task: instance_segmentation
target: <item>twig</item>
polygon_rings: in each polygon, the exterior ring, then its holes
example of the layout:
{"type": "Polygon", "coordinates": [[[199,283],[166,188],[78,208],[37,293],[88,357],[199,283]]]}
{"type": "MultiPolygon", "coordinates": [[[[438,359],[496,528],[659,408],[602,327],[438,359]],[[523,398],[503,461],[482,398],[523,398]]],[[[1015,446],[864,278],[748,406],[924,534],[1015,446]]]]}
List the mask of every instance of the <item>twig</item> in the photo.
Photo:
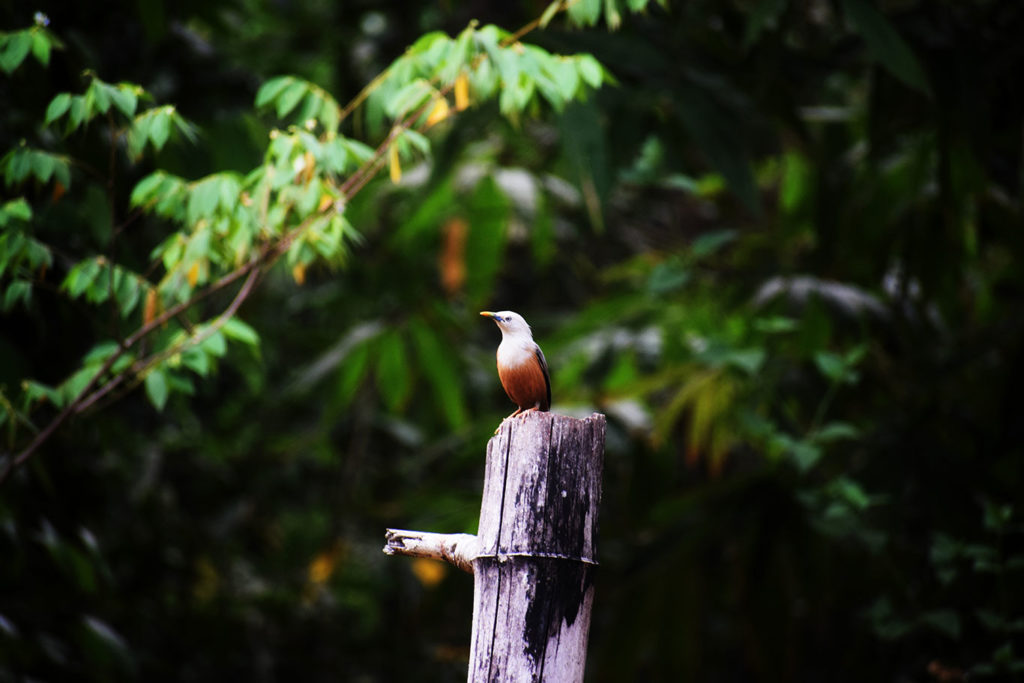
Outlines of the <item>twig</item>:
{"type": "MultiPolygon", "coordinates": [[[[187,338],[179,344],[161,351],[133,364],[132,370],[138,377],[127,389],[135,388],[144,376],[146,370],[191,346],[195,346],[203,342],[222,327],[237,311],[240,306],[250,295],[260,272],[259,268],[253,268],[230,304],[219,316],[196,336],[187,338]]],[[[86,410],[119,384],[126,375],[120,374],[80,402],[75,412],[79,414],[86,410]]]]}

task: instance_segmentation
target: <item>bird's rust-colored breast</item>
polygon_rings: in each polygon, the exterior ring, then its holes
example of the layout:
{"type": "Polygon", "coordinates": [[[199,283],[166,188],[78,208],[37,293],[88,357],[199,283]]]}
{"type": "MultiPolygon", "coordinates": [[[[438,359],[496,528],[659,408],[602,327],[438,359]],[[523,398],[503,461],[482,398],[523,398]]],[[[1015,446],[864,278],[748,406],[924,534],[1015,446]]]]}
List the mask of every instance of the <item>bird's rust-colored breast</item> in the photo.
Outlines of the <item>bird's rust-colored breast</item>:
{"type": "Polygon", "coordinates": [[[510,399],[520,408],[524,410],[536,407],[545,412],[550,409],[548,395],[548,381],[539,361],[536,357],[527,357],[523,362],[513,366],[498,363],[498,372],[500,380],[510,399]]]}

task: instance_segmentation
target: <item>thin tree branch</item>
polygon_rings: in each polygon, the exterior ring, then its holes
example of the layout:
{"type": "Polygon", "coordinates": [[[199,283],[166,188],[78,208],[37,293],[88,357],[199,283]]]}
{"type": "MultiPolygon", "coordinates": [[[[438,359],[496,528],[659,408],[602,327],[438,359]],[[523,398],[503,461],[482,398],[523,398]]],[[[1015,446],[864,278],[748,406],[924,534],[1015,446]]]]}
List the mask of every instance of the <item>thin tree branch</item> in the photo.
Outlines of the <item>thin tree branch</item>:
{"type": "MultiPolygon", "coordinates": [[[[133,364],[131,369],[136,375],[136,380],[129,385],[129,390],[137,386],[144,376],[145,370],[190,347],[200,344],[221,328],[237,311],[240,306],[248,297],[254,288],[260,272],[260,268],[253,268],[230,304],[218,317],[197,335],[188,337],[179,344],[163,350],[133,364]]],[[[79,415],[122,382],[126,375],[120,374],[81,401],[75,411],[79,415]]]]}
{"type": "Polygon", "coordinates": [[[148,323],[141,327],[121,344],[107,359],[74,399],[67,404],[36,436],[21,452],[6,464],[0,474],[1,485],[14,469],[20,466],[32,456],[37,450],[77,409],[81,402],[85,400],[94,386],[110,369],[119,358],[140,340],[168,320],[215,292],[227,286],[247,273],[258,268],[263,259],[255,259],[224,276],[208,288],[198,293],[188,300],[168,309],[148,323]]]}

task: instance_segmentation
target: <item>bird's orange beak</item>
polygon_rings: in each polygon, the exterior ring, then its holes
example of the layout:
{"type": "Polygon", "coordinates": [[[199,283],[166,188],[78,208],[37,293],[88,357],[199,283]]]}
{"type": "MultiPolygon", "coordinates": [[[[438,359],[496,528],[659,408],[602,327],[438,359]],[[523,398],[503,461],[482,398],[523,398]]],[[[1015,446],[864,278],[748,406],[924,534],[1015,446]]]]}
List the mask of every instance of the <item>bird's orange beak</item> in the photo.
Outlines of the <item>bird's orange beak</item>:
{"type": "Polygon", "coordinates": [[[495,318],[496,316],[497,315],[493,312],[487,311],[481,311],[479,315],[491,318],[495,318]]]}

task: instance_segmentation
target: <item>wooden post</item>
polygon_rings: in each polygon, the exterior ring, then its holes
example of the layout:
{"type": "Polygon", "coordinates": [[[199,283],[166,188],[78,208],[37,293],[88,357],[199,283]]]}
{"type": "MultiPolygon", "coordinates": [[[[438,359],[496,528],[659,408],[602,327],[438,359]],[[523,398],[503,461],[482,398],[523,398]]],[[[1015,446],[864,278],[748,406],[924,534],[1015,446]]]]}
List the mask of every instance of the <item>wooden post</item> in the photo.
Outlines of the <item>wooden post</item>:
{"type": "Polygon", "coordinates": [[[473,627],[468,680],[472,683],[499,681],[543,681],[569,683],[583,679],[596,569],[596,542],[605,434],[605,416],[597,414],[582,420],[548,413],[533,412],[506,421],[488,444],[484,489],[478,535],[436,534],[388,529],[385,552],[443,559],[474,573],[473,627]]]}

